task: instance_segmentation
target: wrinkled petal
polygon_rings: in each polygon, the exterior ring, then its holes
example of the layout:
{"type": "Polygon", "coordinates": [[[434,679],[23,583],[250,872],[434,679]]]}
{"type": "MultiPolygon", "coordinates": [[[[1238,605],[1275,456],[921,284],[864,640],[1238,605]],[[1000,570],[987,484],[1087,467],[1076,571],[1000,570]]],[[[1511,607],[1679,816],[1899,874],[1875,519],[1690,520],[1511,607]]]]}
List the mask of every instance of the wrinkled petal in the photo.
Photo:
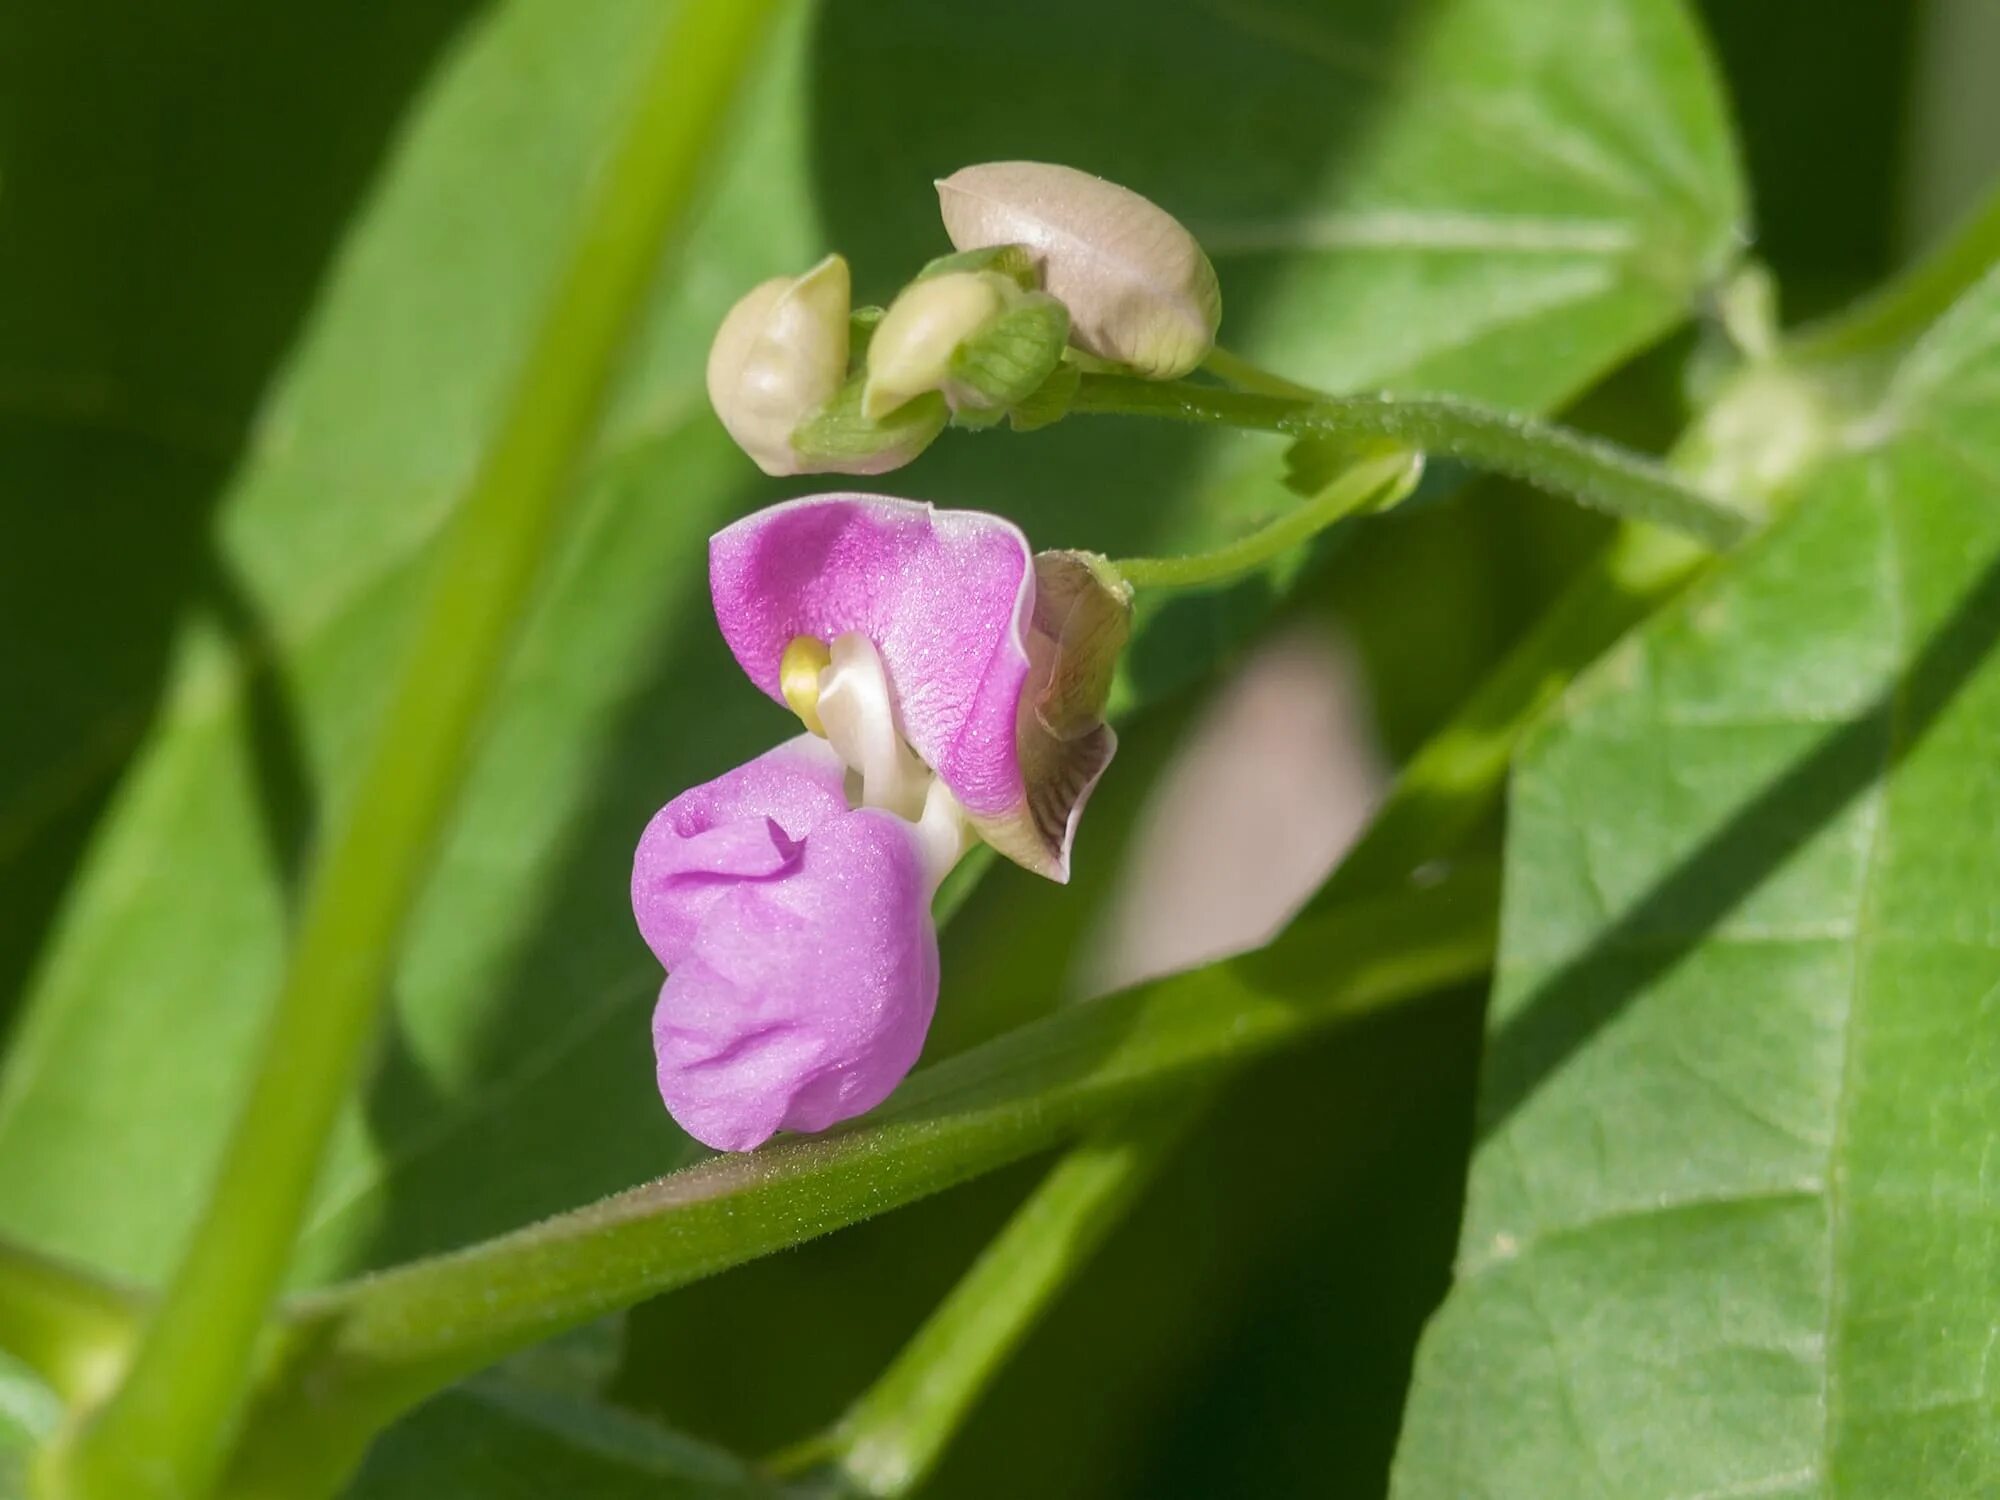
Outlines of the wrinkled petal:
{"type": "Polygon", "coordinates": [[[844,793],[845,767],[829,745],[810,735],[802,735],[709,782],[681,794],[659,811],[643,833],[633,862],[632,905],[643,937],[664,966],[673,969],[692,945],[706,911],[739,880],[776,877],[798,865],[800,843],[819,826],[849,811],[844,793]]]}
{"type": "Polygon", "coordinates": [[[864,634],[875,644],[895,690],[897,714],[909,743],[973,816],[1000,816],[1027,799],[1016,742],[1016,716],[1029,669],[1026,634],[1035,588],[1030,552],[1021,531],[995,516],[864,494],[832,494],[796,500],[761,511],[719,532],[710,543],[711,584],[719,625],[733,653],[757,686],[782,703],[779,669],[786,643],[802,634],[830,642],[849,631],[864,634]]]}
{"type": "Polygon", "coordinates": [[[1117,660],[1130,636],[1131,590],[1098,556],[1072,552],[1042,552],[1035,557],[1036,591],[1028,640],[1030,668],[1017,719],[1016,748],[1026,791],[1025,800],[999,814],[974,814],[971,822],[984,840],[1023,867],[1062,883],[1068,879],[1070,854],[1083,809],[1116,750],[1116,735],[1102,718],[1117,660]]]}
{"type": "Polygon", "coordinates": [[[702,908],[697,929],[662,990],[653,1023],[660,1092],[673,1116],[690,1135],[717,1150],[751,1150],[780,1129],[816,1131],[866,1111],[885,1099],[917,1060],[936,1002],[940,972],[928,888],[915,826],[880,810],[863,808],[817,824],[775,876],[724,882],[702,908]]]}

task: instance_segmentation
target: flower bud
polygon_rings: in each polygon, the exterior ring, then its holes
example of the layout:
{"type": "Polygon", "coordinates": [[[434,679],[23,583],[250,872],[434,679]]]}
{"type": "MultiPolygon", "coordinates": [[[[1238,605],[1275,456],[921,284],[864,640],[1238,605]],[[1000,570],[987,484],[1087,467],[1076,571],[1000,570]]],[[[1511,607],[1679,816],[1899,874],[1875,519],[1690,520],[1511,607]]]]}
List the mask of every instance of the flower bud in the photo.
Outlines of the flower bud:
{"type": "Polygon", "coordinates": [[[1010,293],[1019,294],[1011,280],[991,272],[953,272],[917,281],[905,289],[890,306],[868,345],[867,376],[861,407],[864,416],[876,420],[920,394],[945,390],[958,349],[1006,312],[1010,293]]]}
{"type": "Polygon", "coordinates": [[[927,272],[900,294],[875,330],[867,351],[868,377],[861,408],[864,417],[879,418],[925,392],[939,391],[954,412],[998,416],[1039,389],[1060,363],[1068,332],[1068,315],[1062,304],[1046,294],[1024,290],[1013,277],[992,270],[927,272]]]}
{"type": "Polygon", "coordinates": [[[795,472],[876,475],[901,467],[918,457],[945,428],[951,414],[942,396],[932,391],[898,407],[879,420],[871,420],[861,411],[866,376],[852,375],[828,403],[791,433],[791,446],[797,456],[795,472]]]}
{"type": "Polygon", "coordinates": [[[707,366],[707,388],[713,408],[732,437],[765,473],[776,476],[811,472],[813,467],[792,444],[792,433],[838,395],[847,374],[851,289],[848,265],[840,255],[830,255],[801,276],[769,280],[752,289],[730,311],[716,334],[707,366]]]}
{"type": "Polygon", "coordinates": [[[1212,265],[1190,232],[1157,205],[1123,187],[1069,167],[1033,162],[998,162],[964,168],[936,184],[947,234],[960,250],[1007,244],[1024,245],[1039,266],[1046,291],[1068,307],[1071,340],[1083,349],[1154,378],[1175,378],[1197,367],[1212,348],[1221,313],[1220,291],[1212,265]]]}

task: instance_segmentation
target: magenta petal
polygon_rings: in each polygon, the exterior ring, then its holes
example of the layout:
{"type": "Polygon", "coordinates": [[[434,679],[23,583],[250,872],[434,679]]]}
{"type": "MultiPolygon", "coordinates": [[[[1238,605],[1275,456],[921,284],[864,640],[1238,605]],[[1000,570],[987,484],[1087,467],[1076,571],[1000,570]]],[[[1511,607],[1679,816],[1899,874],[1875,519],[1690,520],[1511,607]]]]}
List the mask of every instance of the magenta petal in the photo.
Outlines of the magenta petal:
{"type": "Polygon", "coordinates": [[[681,794],[656,813],[641,838],[635,856],[631,888],[634,913],[643,936],[663,965],[673,968],[692,943],[704,912],[738,880],[774,877],[798,864],[798,845],[820,825],[847,812],[843,764],[825,741],[803,734],[709,782],[681,794]]]}
{"type": "Polygon", "coordinates": [[[1023,804],[1025,790],[1016,742],[1016,716],[1030,665],[1025,640],[1034,594],[1032,558],[1020,530],[995,516],[864,494],[831,494],[800,499],[760,511],[716,534],[710,545],[711,586],[718,620],[730,648],[755,684],[780,703],[779,665],[786,643],[802,634],[828,641],[851,630],[868,636],[882,657],[909,744],[974,815],[998,816],[1023,804]]]}
{"type": "Polygon", "coordinates": [[[817,1131],[870,1109],[888,1095],[916,1062],[939,992],[938,953],[914,826],[879,810],[863,809],[818,824],[776,875],[727,883],[706,904],[694,934],[662,990],[653,1021],[659,1087],[669,1110],[687,1132],[711,1148],[750,1150],[779,1130],[817,1131]]]}

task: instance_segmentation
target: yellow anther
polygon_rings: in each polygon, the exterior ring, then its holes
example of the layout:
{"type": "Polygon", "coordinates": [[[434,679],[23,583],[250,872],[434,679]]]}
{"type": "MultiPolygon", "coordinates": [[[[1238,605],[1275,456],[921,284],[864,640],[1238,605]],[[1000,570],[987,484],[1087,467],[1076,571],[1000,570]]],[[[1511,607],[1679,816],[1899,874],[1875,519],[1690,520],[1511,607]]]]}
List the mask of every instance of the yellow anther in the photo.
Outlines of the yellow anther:
{"type": "Polygon", "coordinates": [[[780,686],[786,702],[810,732],[822,738],[826,738],[826,730],[819,716],[820,674],[831,664],[831,653],[826,643],[812,636],[801,635],[793,638],[785,647],[780,664],[780,686]]]}

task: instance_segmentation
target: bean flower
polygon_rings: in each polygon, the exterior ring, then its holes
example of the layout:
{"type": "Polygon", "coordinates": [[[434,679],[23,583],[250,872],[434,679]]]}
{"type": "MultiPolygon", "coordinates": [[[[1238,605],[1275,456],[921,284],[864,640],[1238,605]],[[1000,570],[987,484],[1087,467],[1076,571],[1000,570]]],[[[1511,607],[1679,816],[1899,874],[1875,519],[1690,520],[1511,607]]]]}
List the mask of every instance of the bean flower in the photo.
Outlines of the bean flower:
{"type": "Polygon", "coordinates": [[[1033,555],[1017,527],[991,515],[869,495],[831,494],[779,504],[726,528],[710,541],[711,593],[724,640],[754,685],[797,715],[805,732],[666,804],[645,829],[635,857],[631,898],[641,934],[668,971],[652,1021],[658,1081],[667,1108],[689,1134],[717,1150],[751,1150],[780,1130],[819,1131],[880,1104],[916,1062],[938,998],[940,961],[930,903],[944,877],[977,838],[1045,877],[1066,881],[1078,817],[1117,743],[1101,712],[1128,623],[1129,593],[1099,558],[1061,551],[1033,555]]]}

